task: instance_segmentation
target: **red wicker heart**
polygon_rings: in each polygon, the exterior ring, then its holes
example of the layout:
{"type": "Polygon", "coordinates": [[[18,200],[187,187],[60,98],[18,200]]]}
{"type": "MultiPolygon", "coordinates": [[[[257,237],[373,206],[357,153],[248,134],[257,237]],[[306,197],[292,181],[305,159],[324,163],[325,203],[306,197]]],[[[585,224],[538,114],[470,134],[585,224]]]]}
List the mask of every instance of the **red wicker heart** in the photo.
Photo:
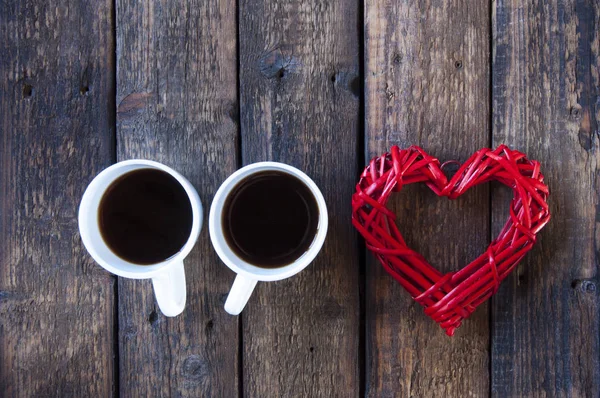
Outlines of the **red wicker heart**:
{"type": "Polygon", "coordinates": [[[539,162],[528,160],[524,154],[502,145],[495,150],[481,149],[463,164],[449,182],[441,169],[439,161],[429,155],[422,149],[415,146],[402,150],[395,146],[387,153],[371,161],[362,174],[352,199],[352,223],[365,239],[367,246],[378,258],[387,272],[399,282],[425,309],[425,313],[436,321],[451,337],[458,326],[482,303],[496,292],[500,283],[515,267],[535,243],[537,234],[551,218],[546,200],[549,194],[548,187],[544,184],[539,162]],[[408,248],[394,221],[395,215],[385,206],[391,193],[400,191],[404,185],[423,181],[436,195],[456,199],[472,187],[490,181],[498,181],[513,189],[514,196],[510,208],[510,217],[497,238],[491,243],[486,252],[458,272],[443,274],[434,268],[418,253],[408,248]]]}

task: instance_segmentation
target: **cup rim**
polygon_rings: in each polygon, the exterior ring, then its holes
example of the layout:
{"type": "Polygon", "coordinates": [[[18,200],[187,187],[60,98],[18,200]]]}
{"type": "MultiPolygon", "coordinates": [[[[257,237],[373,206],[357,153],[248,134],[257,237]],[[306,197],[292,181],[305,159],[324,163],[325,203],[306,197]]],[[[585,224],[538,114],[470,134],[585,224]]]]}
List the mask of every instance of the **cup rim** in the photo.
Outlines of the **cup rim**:
{"type": "MultiPolygon", "coordinates": [[[[146,279],[161,273],[172,265],[181,262],[192,251],[200,232],[203,219],[202,204],[198,194],[194,187],[185,177],[175,170],[159,162],[143,159],[131,159],[114,163],[97,174],[87,187],[81,199],[78,215],[78,222],[81,239],[86,249],[94,260],[106,270],[116,275],[134,279],[146,279]],[[113,252],[103,240],[100,244],[104,246],[123,263],[119,267],[106,261],[99,253],[97,249],[98,242],[94,242],[90,234],[90,228],[94,228],[88,223],[90,210],[97,214],[98,208],[92,209],[91,201],[98,193],[99,188],[105,181],[106,176],[118,169],[125,168],[129,166],[142,166],[137,169],[151,168],[158,169],[167,173],[176,179],[184,189],[190,201],[192,212],[192,227],[187,240],[178,252],[163,261],[148,265],[137,264],[122,259],[113,252]]],[[[109,181],[108,186],[121,176],[136,169],[129,169],[120,173],[109,181]]],[[[104,195],[104,190],[100,195],[104,195]]]]}
{"type": "Polygon", "coordinates": [[[284,279],[299,273],[311,263],[320,251],[326,238],[328,226],[328,215],[326,203],[320,190],[314,181],[302,171],[290,165],[278,162],[266,161],[249,164],[239,169],[228,177],[219,187],[213,199],[209,214],[209,234],[214,248],[222,262],[235,272],[259,281],[274,281],[284,279]],[[221,218],[224,202],[235,186],[244,179],[255,173],[270,170],[282,171],[292,175],[301,180],[310,190],[316,199],[319,212],[319,221],[316,234],[308,250],[293,262],[282,267],[274,268],[261,268],[242,259],[236,255],[227,244],[223,235],[221,218]]]}

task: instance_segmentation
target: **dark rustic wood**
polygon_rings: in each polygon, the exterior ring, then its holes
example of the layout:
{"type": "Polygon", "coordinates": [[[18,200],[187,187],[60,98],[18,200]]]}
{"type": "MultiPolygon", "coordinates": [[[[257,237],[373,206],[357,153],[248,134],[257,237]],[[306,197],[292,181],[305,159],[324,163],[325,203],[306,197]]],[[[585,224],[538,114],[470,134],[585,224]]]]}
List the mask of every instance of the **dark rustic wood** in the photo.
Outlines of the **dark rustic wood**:
{"type": "Polygon", "coordinates": [[[111,35],[113,25],[111,0],[83,3],[58,0],[51,5],[35,1],[0,1],[0,395],[8,397],[58,396],[62,397],[111,396],[115,385],[113,359],[114,278],[95,264],[85,251],[78,234],[77,217],[79,202],[87,183],[113,160],[114,109],[114,45],[111,35]]]}
{"type": "Polygon", "coordinates": [[[243,386],[245,396],[254,397],[328,396],[351,397],[359,394],[359,250],[356,237],[350,223],[350,199],[356,179],[360,89],[359,60],[358,2],[351,1],[296,0],[284,3],[267,0],[241,0],[240,5],[240,83],[242,150],[244,164],[266,160],[285,162],[304,170],[321,188],[328,206],[330,225],[323,251],[307,269],[290,279],[271,283],[259,283],[243,314],[243,386]]]}
{"type": "MultiPolygon", "coordinates": [[[[197,189],[203,202],[205,219],[214,193],[222,181],[237,168],[238,111],[236,67],[236,17],[234,3],[214,0],[200,0],[181,2],[149,1],[139,2],[119,0],[117,4],[117,152],[119,160],[137,157],[157,160],[175,168],[188,178],[197,189]]],[[[183,314],[175,318],[167,318],[162,315],[155,301],[150,281],[119,280],[119,312],[120,384],[122,396],[147,396],[234,397],[238,395],[238,319],[224,313],[223,300],[229,288],[232,275],[219,261],[211,246],[205,221],[197,246],[185,262],[187,285],[187,305],[183,314]]]]}
{"type": "MultiPolygon", "coordinates": [[[[0,396],[129,396],[252,397],[302,396],[443,397],[600,396],[600,289],[599,285],[600,209],[600,4],[597,0],[471,1],[245,0],[136,1],[52,2],[0,0],[0,396]],[[96,265],[79,241],[76,212],[85,187],[97,173],[115,161],[136,157],[158,160],[182,172],[198,188],[207,216],[212,197],[220,184],[241,163],[269,160],[286,162],[306,171],[320,185],[329,207],[330,231],[323,251],[310,267],[290,280],[259,284],[241,318],[227,316],[222,306],[234,277],[213,252],[205,222],[197,245],[186,263],[188,301],[185,313],[175,318],[164,318],[156,304],[150,281],[119,280],[96,265]],[[483,305],[450,339],[364,249],[350,223],[350,199],[361,165],[363,122],[367,160],[388,150],[391,145],[420,145],[442,160],[464,160],[478,148],[505,143],[541,161],[550,191],[552,218],[537,244],[489,304],[483,305]],[[366,282],[359,271],[363,254],[366,262],[366,282]],[[359,299],[364,286],[363,315],[359,299]],[[360,62],[364,43],[364,74],[360,62]]],[[[391,203],[407,242],[443,271],[458,270],[484,249],[506,219],[511,193],[501,186],[478,187],[457,201],[440,200],[424,186],[408,186],[391,203]]]]}
{"type": "MultiPolygon", "coordinates": [[[[542,171],[550,188],[551,221],[541,234],[537,244],[514,273],[506,280],[493,301],[492,346],[492,395],[497,397],[520,396],[555,396],[600,397],[599,338],[600,333],[598,285],[599,247],[599,144],[598,129],[600,117],[599,56],[600,3],[593,0],[571,1],[554,0],[547,2],[539,1],[525,4],[515,1],[497,1],[493,16],[494,55],[493,60],[493,145],[505,143],[542,162],[542,171]]],[[[493,229],[496,233],[505,220],[511,193],[499,188],[493,191],[493,229]]]]}
{"type": "MultiPolygon", "coordinates": [[[[480,1],[392,2],[377,0],[366,3],[365,28],[365,92],[367,160],[388,151],[393,144],[403,147],[417,144],[442,161],[453,159],[464,161],[476,150],[489,144],[489,7],[480,1]]],[[[367,252],[366,326],[367,366],[366,373],[367,395],[372,397],[389,396],[441,397],[484,396],[489,393],[489,338],[488,305],[482,305],[450,339],[437,324],[424,314],[421,306],[413,301],[408,293],[386,273],[374,257],[367,252]]],[[[489,190],[487,186],[477,187],[455,202],[439,198],[424,186],[408,186],[392,200],[399,227],[410,246],[420,252],[442,272],[456,271],[466,265],[484,251],[489,241],[489,190]]]]}

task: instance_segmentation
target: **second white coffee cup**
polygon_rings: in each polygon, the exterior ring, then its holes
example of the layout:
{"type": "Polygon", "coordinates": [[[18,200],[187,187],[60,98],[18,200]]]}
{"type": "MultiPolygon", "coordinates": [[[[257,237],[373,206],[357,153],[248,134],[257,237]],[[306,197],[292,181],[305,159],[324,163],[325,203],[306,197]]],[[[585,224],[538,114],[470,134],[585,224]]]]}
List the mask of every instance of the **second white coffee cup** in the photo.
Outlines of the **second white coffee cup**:
{"type": "Polygon", "coordinates": [[[261,162],[248,165],[238,170],[225,180],[216,193],[211,206],[209,218],[209,231],[212,243],[221,260],[232,270],[237,273],[236,277],[225,304],[225,310],[232,315],[237,315],[242,311],[250,297],[258,281],[276,281],[290,277],[300,272],[312,262],[322,247],[327,233],[328,223],[328,216],[326,204],[322,194],[316,184],[304,172],[286,164],[274,162],[261,162]],[[228,246],[223,229],[222,218],[226,200],[237,184],[254,174],[266,171],[275,171],[289,174],[297,178],[310,190],[316,201],[319,212],[317,231],[308,249],[294,261],[284,266],[276,268],[263,268],[247,262],[241,258],[228,246]]]}

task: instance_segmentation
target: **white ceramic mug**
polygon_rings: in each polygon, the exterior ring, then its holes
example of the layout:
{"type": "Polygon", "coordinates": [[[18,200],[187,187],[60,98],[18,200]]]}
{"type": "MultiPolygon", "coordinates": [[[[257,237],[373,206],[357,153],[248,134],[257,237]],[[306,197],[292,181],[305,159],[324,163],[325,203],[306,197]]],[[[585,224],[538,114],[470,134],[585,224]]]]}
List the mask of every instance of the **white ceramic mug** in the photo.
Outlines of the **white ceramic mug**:
{"type": "Polygon", "coordinates": [[[319,252],[325,240],[328,226],[328,215],[325,201],[322,194],[316,184],[303,172],[291,166],[282,163],[272,162],[259,162],[241,168],[224,181],[216,193],[211,206],[209,218],[209,230],[212,243],[221,260],[232,270],[237,273],[236,277],[225,304],[225,309],[229,314],[237,315],[242,311],[250,297],[258,281],[276,281],[290,277],[298,273],[308,266],[319,252]],[[319,213],[319,219],[316,233],[312,242],[307,251],[290,264],[277,268],[262,268],[247,262],[237,256],[228,245],[222,227],[222,213],[227,198],[238,183],[252,175],[264,171],[278,171],[290,174],[296,177],[309,188],[317,202],[319,213]]]}
{"type": "Polygon", "coordinates": [[[183,260],[191,251],[199,235],[202,222],[202,205],[197,192],[188,180],[176,171],[158,162],[137,159],[119,162],[109,167],[96,176],[87,188],[82,198],[79,210],[79,228],[81,237],[85,247],[96,262],[110,272],[122,277],[136,279],[144,279],[151,278],[157,302],[162,313],[167,316],[175,316],[180,314],[184,309],[186,301],[186,286],[183,260]],[[151,265],[140,265],[123,260],[111,251],[102,238],[98,222],[98,210],[101,199],[105,191],[116,179],[127,173],[139,169],[156,169],[166,172],[176,179],[185,190],[189,198],[192,210],[192,228],[187,241],[177,253],[167,259],[151,265]]]}

